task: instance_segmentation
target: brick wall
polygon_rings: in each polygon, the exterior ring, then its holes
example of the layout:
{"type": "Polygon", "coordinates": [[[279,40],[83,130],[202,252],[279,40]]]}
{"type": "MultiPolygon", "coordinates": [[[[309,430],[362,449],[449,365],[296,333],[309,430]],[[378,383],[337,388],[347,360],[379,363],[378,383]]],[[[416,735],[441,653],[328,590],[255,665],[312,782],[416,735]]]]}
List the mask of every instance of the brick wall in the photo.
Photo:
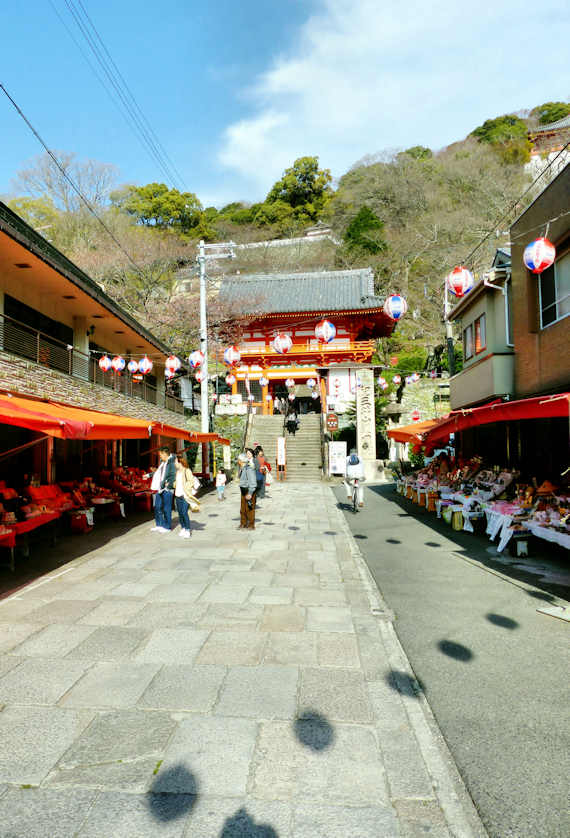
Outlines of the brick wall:
{"type": "Polygon", "coordinates": [[[4,352],[0,351],[0,389],[7,390],[24,395],[53,400],[79,407],[118,414],[127,417],[160,422],[182,428],[187,428],[187,423],[183,416],[160,406],[151,404],[139,398],[128,397],[103,386],[81,380],[4,352]]]}

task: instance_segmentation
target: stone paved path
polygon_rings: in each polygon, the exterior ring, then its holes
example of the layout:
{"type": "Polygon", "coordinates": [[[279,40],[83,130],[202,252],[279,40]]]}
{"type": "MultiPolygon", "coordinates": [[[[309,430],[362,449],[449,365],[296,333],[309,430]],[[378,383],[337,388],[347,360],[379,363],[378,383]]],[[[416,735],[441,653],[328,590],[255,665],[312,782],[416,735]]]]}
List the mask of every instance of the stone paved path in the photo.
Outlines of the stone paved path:
{"type": "Polygon", "coordinates": [[[224,505],[207,497],[190,541],[150,532],[149,522],[36,581],[0,605],[0,838],[136,838],[146,836],[165,838],[361,838],[483,836],[483,832],[392,629],[390,615],[370,582],[330,488],[324,484],[272,486],[272,498],[261,502],[256,532],[236,531],[238,498],[233,486],[224,505]]]}

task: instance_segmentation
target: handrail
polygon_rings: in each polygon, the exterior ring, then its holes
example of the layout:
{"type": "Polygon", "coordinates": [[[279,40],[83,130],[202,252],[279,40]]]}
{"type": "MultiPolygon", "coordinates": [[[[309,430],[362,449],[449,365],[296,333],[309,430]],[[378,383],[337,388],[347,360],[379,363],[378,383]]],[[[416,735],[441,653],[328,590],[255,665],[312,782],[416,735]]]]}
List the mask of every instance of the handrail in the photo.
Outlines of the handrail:
{"type": "Polygon", "coordinates": [[[250,401],[248,399],[247,407],[246,420],[243,438],[242,451],[244,451],[246,447],[248,432],[249,428],[250,418],[252,414],[252,406],[250,401]]]}
{"type": "Polygon", "coordinates": [[[326,442],[324,433],[325,415],[321,410],[319,426],[320,430],[321,446],[321,461],[322,477],[324,478],[327,476],[325,468],[326,460],[326,442]]]}

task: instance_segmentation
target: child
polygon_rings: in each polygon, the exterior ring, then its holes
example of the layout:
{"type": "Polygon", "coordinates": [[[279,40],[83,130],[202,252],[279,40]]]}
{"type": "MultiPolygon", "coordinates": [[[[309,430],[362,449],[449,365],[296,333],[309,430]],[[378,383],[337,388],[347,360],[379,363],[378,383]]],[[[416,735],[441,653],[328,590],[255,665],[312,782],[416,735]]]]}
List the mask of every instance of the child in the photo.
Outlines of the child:
{"type": "Polygon", "coordinates": [[[220,469],[217,474],[216,479],[216,488],[219,502],[225,500],[225,486],[227,481],[227,477],[224,469],[220,469]]]}

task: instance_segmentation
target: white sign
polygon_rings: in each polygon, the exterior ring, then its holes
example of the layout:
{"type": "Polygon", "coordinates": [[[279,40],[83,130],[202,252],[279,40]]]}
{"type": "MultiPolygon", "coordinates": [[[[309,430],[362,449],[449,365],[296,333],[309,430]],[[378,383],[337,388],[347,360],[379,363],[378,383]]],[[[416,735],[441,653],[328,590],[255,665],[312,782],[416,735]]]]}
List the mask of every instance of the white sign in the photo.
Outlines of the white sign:
{"type": "Polygon", "coordinates": [[[231,470],[231,446],[227,445],[222,445],[223,455],[223,466],[225,470],[231,470]]]}
{"type": "Polygon", "coordinates": [[[277,466],[286,466],[286,442],[285,437],[277,437],[277,466]]]}
{"type": "Polygon", "coordinates": [[[347,442],[345,441],[328,442],[329,448],[329,475],[337,474],[346,475],[347,442]]]}
{"type": "Polygon", "coordinates": [[[374,384],[372,369],[361,369],[359,372],[356,393],[357,415],[357,451],[361,460],[374,460],[376,456],[376,438],[375,417],[374,384]]]}

